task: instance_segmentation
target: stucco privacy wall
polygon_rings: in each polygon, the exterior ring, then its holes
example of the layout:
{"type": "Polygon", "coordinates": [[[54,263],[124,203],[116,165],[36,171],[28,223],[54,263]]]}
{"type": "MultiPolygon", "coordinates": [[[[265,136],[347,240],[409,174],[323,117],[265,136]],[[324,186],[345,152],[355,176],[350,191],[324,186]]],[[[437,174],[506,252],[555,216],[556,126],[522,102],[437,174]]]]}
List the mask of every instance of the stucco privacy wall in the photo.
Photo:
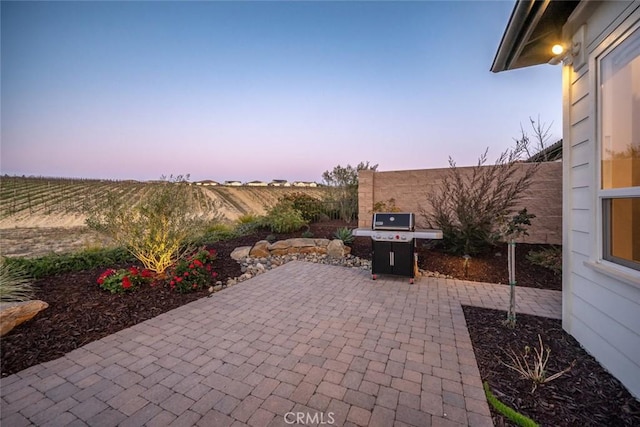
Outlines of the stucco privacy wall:
{"type": "MultiPolygon", "coordinates": [[[[423,209],[429,211],[428,194],[432,191],[437,191],[444,177],[450,172],[449,168],[436,169],[376,172],[365,170],[359,172],[359,227],[370,228],[374,203],[386,202],[390,199],[395,199],[395,205],[402,211],[416,213],[417,227],[427,227],[419,212],[423,209]]],[[[530,235],[523,239],[528,243],[562,244],[562,162],[541,163],[530,187],[523,196],[516,209],[527,208],[528,212],[537,215],[528,231],[530,235]]],[[[462,174],[468,177],[472,173],[473,167],[458,167],[462,174]]],[[[522,164],[517,166],[523,170],[533,165],[522,164]]],[[[494,166],[483,166],[489,168],[494,166]]]]}

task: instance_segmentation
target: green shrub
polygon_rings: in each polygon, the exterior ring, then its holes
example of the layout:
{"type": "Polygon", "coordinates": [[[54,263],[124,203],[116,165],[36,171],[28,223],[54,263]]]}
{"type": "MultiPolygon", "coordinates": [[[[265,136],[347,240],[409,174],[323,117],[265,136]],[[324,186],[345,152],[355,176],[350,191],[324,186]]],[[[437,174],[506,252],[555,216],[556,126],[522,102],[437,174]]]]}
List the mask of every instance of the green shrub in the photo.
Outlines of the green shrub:
{"type": "Polygon", "coordinates": [[[263,223],[263,218],[257,215],[251,214],[245,214],[236,219],[235,231],[236,235],[241,235],[239,236],[250,234],[252,233],[261,227],[263,223]]]}
{"type": "Polygon", "coordinates": [[[352,230],[346,227],[341,227],[343,228],[338,228],[336,232],[334,233],[334,237],[337,239],[342,240],[345,245],[348,245],[354,242],[354,237],[352,233],[352,230]]]}
{"type": "Polygon", "coordinates": [[[206,226],[204,230],[205,233],[213,233],[228,234],[232,233],[234,228],[230,225],[226,223],[220,222],[215,222],[206,226]]]}
{"type": "MultiPolygon", "coordinates": [[[[198,240],[203,240],[207,243],[214,243],[212,242],[227,240],[236,237],[238,234],[236,230],[236,227],[230,224],[218,222],[207,227],[202,238],[198,240]]],[[[197,246],[202,246],[203,243],[197,242],[197,246]]]]}
{"type": "Polygon", "coordinates": [[[95,249],[87,250],[69,254],[53,254],[31,259],[27,258],[6,258],[4,262],[14,268],[22,268],[28,276],[35,279],[67,272],[79,271],[101,267],[107,267],[115,264],[132,263],[135,259],[127,250],[121,247],[115,248],[95,249]]]}
{"type": "Polygon", "coordinates": [[[0,257],[0,302],[13,302],[26,301],[32,299],[34,296],[34,292],[29,279],[29,275],[21,265],[5,263],[5,258],[0,257]]]}
{"type": "Polygon", "coordinates": [[[249,224],[257,222],[260,220],[260,216],[253,214],[248,213],[240,216],[236,219],[236,223],[239,224],[249,224]]]}
{"type": "Polygon", "coordinates": [[[538,265],[553,271],[554,274],[558,275],[562,273],[562,248],[560,247],[553,246],[548,248],[537,251],[529,251],[526,257],[528,261],[533,264],[538,265]]]}
{"type": "Polygon", "coordinates": [[[298,210],[301,214],[303,219],[307,222],[317,221],[320,215],[324,210],[323,202],[320,200],[301,192],[294,192],[286,195],[280,198],[278,202],[290,202],[294,209],[298,210]]]}
{"type": "Polygon", "coordinates": [[[275,233],[287,233],[296,231],[302,228],[306,223],[299,210],[295,209],[292,202],[288,201],[279,201],[276,205],[270,208],[263,220],[263,225],[275,233]]]}

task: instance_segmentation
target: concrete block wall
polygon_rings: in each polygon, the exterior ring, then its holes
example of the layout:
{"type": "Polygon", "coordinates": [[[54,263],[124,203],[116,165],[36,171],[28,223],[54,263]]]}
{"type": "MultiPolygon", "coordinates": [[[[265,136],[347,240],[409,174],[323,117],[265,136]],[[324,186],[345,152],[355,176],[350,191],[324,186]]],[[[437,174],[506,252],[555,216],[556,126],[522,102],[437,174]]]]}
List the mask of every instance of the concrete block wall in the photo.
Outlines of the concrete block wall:
{"type": "MultiPolygon", "coordinates": [[[[374,204],[394,199],[396,207],[405,212],[415,212],[416,222],[419,229],[428,227],[420,214],[422,210],[429,211],[428,195],[432,192],[438,191],[443,179],[449,172],[449,168],[432,169],[377,172],[367,170],[359,172],[359,227],[370,229],[374,204]]],[[[537,215],[528,231],[530,235],[520,240],[527,243],[562,244],[562,162],[551,162],[541,164],[530,187],[526,192],[516,208],[516,211],[526,207],[528,212],[537,215]]],[[[468,175],[472,174],[473,167],[460,167],[461,172],[468,175]]],[[[524,169],[533,165],[521,164],[519,168],[524,169]]],[[[483,166],[489,168],[494,166],[483,166]]]]}

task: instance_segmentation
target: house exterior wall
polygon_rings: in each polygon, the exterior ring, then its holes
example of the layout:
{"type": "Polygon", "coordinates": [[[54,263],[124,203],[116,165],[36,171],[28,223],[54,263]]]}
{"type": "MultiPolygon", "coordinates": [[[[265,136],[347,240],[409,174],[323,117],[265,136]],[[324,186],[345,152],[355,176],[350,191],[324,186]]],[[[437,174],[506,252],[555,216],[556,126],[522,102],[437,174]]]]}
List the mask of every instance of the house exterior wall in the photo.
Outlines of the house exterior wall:
{"type": "Polygon", "coordinates": [[[582,43],[585,56],[584,65],[563,65],[563,155],[564,159],[563,256],[563,328],[576,338],[599,362],[623,383],[636,397],[640,397],[640,272],[622,266],[609,269],[602,261],[602,213],[598,201],[599,175],[598,106],[596,96],[598,84],[597,57],[618,38],[640,21],[640,2],[584,2],[574,11],[564,28],[563,37],[569,41],[583,28],[586,34],[582,43]]]}
{"type": "MultiPolygon", "coordinates": [[[[359,172],[359,227],[371,228],[373,207],[376,203],[387,202],[391,199],[395,199],[395,206],[402,211],[416,213],[416,226],[424,229],[427,225],[419,213],[423,210],[429,211],[428,194],[437,190],[444,177],[449,173],[449,168],[381,172],[365,170],[359,172]]],[[[528,231],[530,235],[522,239],[528,243],[562,244],[562,162],[550,162],[541,164],[529,188],[516,208],[518,210],[526,207],[528,212],[537,215],[528,231]]],[[[460,171],[467,176],[473,171],[472,167],[458,167],[460,171]]],[[[521,164],[520,169],[531,167],[531,164],[521,164]]]]}

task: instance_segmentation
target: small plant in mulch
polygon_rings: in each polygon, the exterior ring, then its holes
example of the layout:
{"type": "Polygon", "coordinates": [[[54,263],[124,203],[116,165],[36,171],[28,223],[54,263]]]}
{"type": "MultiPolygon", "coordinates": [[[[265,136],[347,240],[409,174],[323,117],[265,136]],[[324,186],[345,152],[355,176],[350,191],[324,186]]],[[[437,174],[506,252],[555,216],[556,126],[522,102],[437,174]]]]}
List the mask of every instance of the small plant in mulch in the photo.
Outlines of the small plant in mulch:
{"type": "Polygon", "coordinates": [[[11,265],[6,263],[4,257],[0,257],[0,302],[11,302],[26,301],[33,298],[34,294],[34,291],[31,285],[31,281],[25,269],[19,265],[11,265]]]}
{"type": "Polygon", "coordinates": [[[169,284],[171,289],[181,293],[185,293],[197,291],[209,286],[212,280],[217,277],[217,273],[211,270],[213,262],[216,258],[216,251],[212,249],[209,250],[201,249],[185,259],[178,261],[172,271],[172,278],[169,284]]]}
{"type": "Polygon", "coordinates": [[[117,270],[113,269],[107,269],[98,277],[97,282],[101,288],[112,293],[121,293],[135,290],[137,288],[152,281],[153,275],[151,271],[147,269],[139,269],[136,267],[132,267],[127,269],[121,269],[117,270]]]}
{"type": "Polygon", "coordinates": [[[562,248],[554,246],[552,247],[536,251],[529,251],[526,257],[528,261],[535,265],[538,265],[552,271],[556,275],[560,275],[562,272],[562,248]]]}
{"type": "Polygon", "coordinates": [[[311,232],[309,224],[307,224],[304,226],[305,230],[301,233],[301,237],[306,238],[313,238],[313,232],[311,232]]]}
{"type": "Polygon", "coordinates": [[[340,240],[346,245],[353,243],[354,239],[353,235],[352,230],[346,227],[342,227],[337,229],[334,235],[335,238],[340,240]]]}
{"type": "Polygon", "coordinates": [[[552,375],[548,375],[547,370],[547,364],[549,360],[551,352],[549,347],[544,348],[541,336],[538,333],[539,348],[534,348],[535,355],[532,354],[530,345],[525,346],[523,355],[518,355],[515,351],[511,350],[507,354],[511,361],[511,363],[500,361],[503,365],[519,373],[523,379],[527,379],[531,380],[533,384],[532,393],[535,391],[538,385],[546,383],[558,378],[572,369],[575,364],[575,359],[567,368],[552,375]]]}

